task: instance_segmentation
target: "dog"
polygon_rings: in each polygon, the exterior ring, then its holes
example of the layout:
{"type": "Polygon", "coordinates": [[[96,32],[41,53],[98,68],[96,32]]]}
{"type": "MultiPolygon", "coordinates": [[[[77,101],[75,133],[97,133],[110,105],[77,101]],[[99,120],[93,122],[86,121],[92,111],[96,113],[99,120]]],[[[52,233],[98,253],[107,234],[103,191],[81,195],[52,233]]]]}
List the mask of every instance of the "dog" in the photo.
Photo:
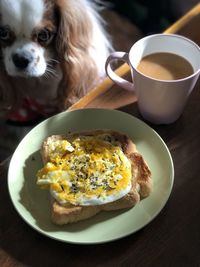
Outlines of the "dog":
{"type": "Polygon", "coordinates": [[[113,51],[111,37],[106,33],[104,21],[100,15],[97,2],[87,0],[0,0],[0,112],[10,120],[23,121],[34,119],[38,114],[47,117],[65,109],[78,100],[101,81],[105,74],[105,62],[109,54],[113,51]]]}

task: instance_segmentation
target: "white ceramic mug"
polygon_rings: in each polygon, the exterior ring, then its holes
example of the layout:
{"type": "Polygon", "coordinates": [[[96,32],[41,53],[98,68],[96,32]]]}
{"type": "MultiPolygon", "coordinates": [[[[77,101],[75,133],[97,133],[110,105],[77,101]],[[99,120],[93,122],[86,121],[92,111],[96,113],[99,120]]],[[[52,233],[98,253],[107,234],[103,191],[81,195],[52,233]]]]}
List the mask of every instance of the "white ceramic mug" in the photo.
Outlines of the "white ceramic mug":
{"type": "Polygon", "coordinates": [[[155,34],[143,38],[136,42],[130,49],[129,53],[121,52],[113,52],[108,58],[105,66],[107,75],[117,84],[125,89],[134,91],[136,95],[140,112],[145,119],[156,124],[167,124],[176,121],[182,113],[188,98],[198,79],[200,71],[200,49],[198,45],[189,39],[179,35],[173,34],[155,34]],[[137,66],[143,57],[154,53],[163,53],[161,52],[172,53],[178,55],[186,59],[191,65],[194,71],[191,75],[185,78],[176,80],[158,80],[145,75],[137,70],[137,66]],[[132,78],[133,82],[130,82],[118,76],[111,68],[111,63],[116,60],[121,60],[126,62],[131,67],[132,78]]]}

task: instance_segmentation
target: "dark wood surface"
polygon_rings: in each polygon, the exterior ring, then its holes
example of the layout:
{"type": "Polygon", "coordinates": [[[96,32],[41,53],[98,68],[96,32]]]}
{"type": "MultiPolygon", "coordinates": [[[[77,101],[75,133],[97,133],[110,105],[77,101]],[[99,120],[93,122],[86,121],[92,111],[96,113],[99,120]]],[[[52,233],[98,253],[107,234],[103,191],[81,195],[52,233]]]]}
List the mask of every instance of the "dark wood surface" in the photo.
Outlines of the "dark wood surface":
{"type": "MultiPolygon", "coordinates": [[[[141,230],[125,238],[114,242],[98,245],[75,245],[59,242],[46,237],[38,233],[25,223],[15,210],[10,200],[7,187],[7,172],[9,160],[2,162],[0,170],[0,266],[141,266],[186,266],[191,267],[200,266],[200,89],[199,82],[198,84],[190,97],[183,114],[180,119],[173,124],[165,126],[161,125],[159,126],[151,125],[160,135],[166,143],[171,153],[174,162],[175,170],[175,179],[172,193],[167,203],[159,215],[149,224],[141,230]]],[[[120,109],[142,119],[138,111],[136,102],[120,109]]]]}
{"type": "MultiPolygon", "coordinates": [[[[117,241],[99,245],[74,245],[53,240],[38,233],[25,223],[15,210],[10,200],[7,185],[7,175],[9,159],[0,164],[0,266],[6,267],[19,266],[88,266],[131,266],[146,267],[150,266],[155,267],[159,266],[186,267],[196,267],[200,266],[200,82],[198,82],[189,99],[182,115],[175,123],[168,125],[151,125],[163,139],[167,145],[171,153],[173,159],[175,170],[174,186],[170,197],[164,208],[154,220],[142,229],[135,233],[129,236],[117,241]]],[[[111,90],[89,105],[89,107],[97,106],[99,107],[116,108],[142,119],[137,108],[137,103],[132,103],[131,94],[122,94],[120,90],[111,89],[111,90]],[[112,90],[116,93],[119,92],[118,97],[114,98],[112,90]]],[[[195,33],[197,28],[189,28],[190,38],[194,37],[191,33],[193,29],[195,33]]]]}

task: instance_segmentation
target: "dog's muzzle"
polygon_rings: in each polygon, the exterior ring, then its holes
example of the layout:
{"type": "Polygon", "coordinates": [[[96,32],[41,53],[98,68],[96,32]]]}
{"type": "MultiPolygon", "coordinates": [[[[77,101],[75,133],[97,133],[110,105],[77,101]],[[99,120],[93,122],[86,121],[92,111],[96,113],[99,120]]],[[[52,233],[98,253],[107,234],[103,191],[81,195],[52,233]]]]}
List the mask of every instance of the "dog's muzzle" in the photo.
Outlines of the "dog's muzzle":
{"type": "Polygon", "coordinates": [[[24,51],[19,53],[15,53],[12,55],[12,59],[15,66],[18,70],[25,70],[33,60],[33,58],[32,54],[28,51],[24,51]]]}

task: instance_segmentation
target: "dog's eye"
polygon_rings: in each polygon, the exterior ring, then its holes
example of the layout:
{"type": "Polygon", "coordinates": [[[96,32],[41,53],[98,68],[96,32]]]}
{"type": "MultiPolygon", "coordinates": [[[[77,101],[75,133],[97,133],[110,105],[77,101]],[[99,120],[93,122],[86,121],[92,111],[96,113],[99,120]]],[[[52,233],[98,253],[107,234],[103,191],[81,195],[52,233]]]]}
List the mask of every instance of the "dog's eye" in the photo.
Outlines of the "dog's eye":
{"type": "Polygon", "coordinates": [[[37,36],[38,42],[45,43],[49,41],[51,37],[51,33],[48,29],[44,29],[40,31],[37,36]]]}
{"type": "Polygon", "coordinates": [[[9,39],[10,37],[10,29],[7,27],[0,27],[0,39],[3,41],[5,41],[9,39]]]}

